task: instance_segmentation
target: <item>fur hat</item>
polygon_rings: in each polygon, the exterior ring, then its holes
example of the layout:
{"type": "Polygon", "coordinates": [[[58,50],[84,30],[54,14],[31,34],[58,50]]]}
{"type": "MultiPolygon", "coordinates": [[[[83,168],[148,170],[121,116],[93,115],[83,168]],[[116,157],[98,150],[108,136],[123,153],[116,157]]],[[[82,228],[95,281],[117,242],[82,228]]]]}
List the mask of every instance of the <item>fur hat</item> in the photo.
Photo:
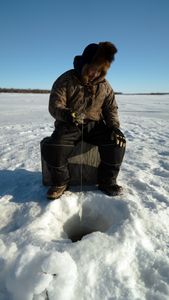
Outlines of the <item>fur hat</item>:
{"type": "Polygon", "coordinates": [[[87,74],[88,68],[92,67],[91,66],[95,67],[101,71],[101,76],[100,74],[99,79],[104,78],[107,72],[107,71],[111,64],[114,59],[114,56],[117,52],[117,48],[110,42],[101,42],[98,44],[93,43],[88,45],[84,50],[81,56],[76,56],[74,59],[74,67],[82,76],[84,82],[87,82],[87,74]]]}

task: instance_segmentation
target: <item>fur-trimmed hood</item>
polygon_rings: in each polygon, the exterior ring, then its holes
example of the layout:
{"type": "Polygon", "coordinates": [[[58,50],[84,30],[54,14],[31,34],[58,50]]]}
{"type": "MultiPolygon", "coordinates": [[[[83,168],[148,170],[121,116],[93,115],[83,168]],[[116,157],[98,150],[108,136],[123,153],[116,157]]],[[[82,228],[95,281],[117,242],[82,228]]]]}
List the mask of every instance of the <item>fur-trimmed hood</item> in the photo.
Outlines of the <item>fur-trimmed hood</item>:
{"type": "Polygon", "coordinates": [[[91,67],[95,67],[99,72],[100,70],[100,76],[90,83],[90,84],[94,84],[100,81],[104,80],[104,79],[109,68],[111,64],[114,59],[115,54],[117,53],[117,49],[113,43],[109,42],[101,42],[98,44],[89,44],[84,50],[81,56],[75,56],[74,61],[74,66],[75,70],[79,73],[84,84],[88,84],[88,69],[91,67]]]}

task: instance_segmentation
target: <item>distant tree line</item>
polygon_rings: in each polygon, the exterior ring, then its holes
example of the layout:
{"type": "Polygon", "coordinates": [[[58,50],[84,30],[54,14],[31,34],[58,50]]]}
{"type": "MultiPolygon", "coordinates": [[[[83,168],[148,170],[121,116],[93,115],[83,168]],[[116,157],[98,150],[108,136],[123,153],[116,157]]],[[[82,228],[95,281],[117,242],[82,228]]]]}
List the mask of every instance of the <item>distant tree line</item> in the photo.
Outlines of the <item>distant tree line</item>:
{"type": "MultiPolygon", "coordinates": [[[[50,90],[44,89],[27,89],[11,88],[0,88],[0,93],[27,93],[42,94],[46,94],[50,93],[50,90]]],[[[169,92],[157,92],[141,93],[129,93],[115,92],[115,94],[124,95],[168,95],[169,93],[169,92]]]]}
{"type": "Polygon", "coordinates": [[[42,94],[46,94],[50,93],[50,90],[42,89],[26,89],[10,88],[0,88],[0,93],[29,93],[42,94]]]}
{"type": "MultiPolygon", "coordinates": [[[[10,88],[0,88],[0,93],[29,93],[42,94],[46,94],[50,93],[50,90],[44,89],[26,89],[10,88]]],[[[114,92],[117,94],[123,94],[120,92],[114,92]]]]}
{"type": "Polygon", "coordinates": [[[144,92],[146,93],[122,93],[120,94],[129,95],[169,95],[169,92],[146,92],[148,93],[144,92]]]}

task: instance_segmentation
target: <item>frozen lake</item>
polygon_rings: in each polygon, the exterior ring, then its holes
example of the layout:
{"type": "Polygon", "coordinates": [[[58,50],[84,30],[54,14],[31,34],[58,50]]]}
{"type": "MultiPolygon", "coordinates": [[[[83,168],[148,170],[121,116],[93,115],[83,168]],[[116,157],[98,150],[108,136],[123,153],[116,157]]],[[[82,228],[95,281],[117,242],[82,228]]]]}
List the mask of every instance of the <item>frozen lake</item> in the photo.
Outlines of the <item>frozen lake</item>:
{"type": "Polygon", "coordinates": [[[72,188],[59,199],[49,203],[46,199],[46,188],[41,185],[41,169],[39,147],[40,140],[52,133],[54,121],[48,112],[48,95],[22,94],[0,94],[0,210],[1,214],[0,223],[0,300],[47,300],[77,300],[169,300],[169,294],[169,148],[169,95],[160,96],[122,95],[116,96],[119,107],[121,126],[127,138],[127,147],[125,157],[119,177],[119,182],[124,188],[124,195],[112,198],[95,189],[81,192],[72,188]],[[71,242],[70,235],[78,233],[79,228],[92,232],[76,243],[71,242]]]}

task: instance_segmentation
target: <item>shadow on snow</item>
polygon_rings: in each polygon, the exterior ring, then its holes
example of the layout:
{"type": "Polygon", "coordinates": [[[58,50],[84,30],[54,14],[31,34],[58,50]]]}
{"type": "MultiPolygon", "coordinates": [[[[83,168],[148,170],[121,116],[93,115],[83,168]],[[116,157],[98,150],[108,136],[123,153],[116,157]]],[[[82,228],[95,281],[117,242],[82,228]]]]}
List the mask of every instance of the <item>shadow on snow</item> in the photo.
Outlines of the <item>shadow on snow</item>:
{"type": "Polygon", "coordinates": [[[0,197],[2,197],[6,195],[11,195],[13,199],[11,199],[15,202],[19,202],[20,203],[30,201],[38,202],[43,200],[46,199],[45,196],[46,191],[45,187],[43,187],[41,180],[41,172],[27,171],[29,170],[21,169],[17,169],[13,170],[0,170],[0,197]]]}

